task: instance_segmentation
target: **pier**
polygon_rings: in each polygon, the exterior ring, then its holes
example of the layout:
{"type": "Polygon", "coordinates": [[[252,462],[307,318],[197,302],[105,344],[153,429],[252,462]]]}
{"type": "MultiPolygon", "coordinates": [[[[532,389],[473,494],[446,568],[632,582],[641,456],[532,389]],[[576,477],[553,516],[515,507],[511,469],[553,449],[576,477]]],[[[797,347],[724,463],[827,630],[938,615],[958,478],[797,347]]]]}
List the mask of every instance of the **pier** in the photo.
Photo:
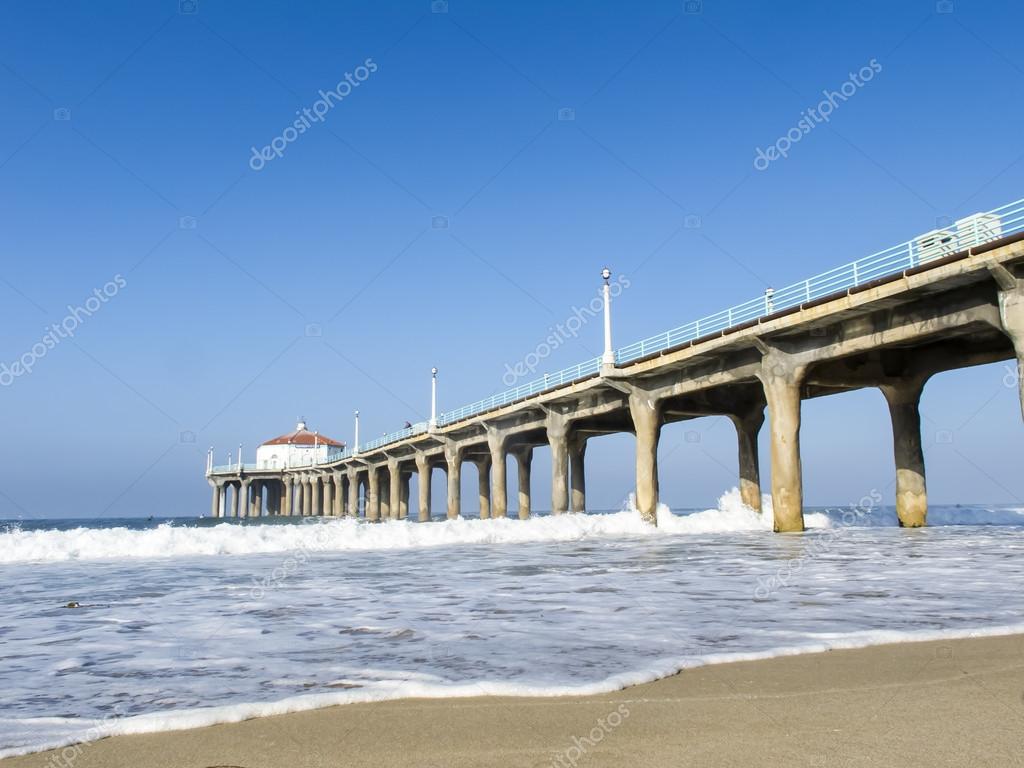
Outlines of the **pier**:
{"type": "Polygon", "coordinates": [[[604,355],[439,416],[363,444],[329,453],[323,463],[273,468],[241,463],[214,467],[211,452],[205,473],[212,488],[211,516],[361,516],[370,521],[407,518],[410,513],[410,479],[415,472],[419,490],[415,513],[420,521],[430,521],[432,470],[441,468],[447,480],[447,518],[461,516],[461,467],[469,461],[479,469],[480,517],[501,518],[508,516],[508,463],[514,459],[518,470],[518,516],[529,517],[532,503],[530,475],[534,447],[549,445],[552,459],[551,513],[583,512],[586,506],[585,453],[590,437],[623,432],[635,434],[636,506],[641,515],[654,525],[659,498],[657,452],[662,425],[709,415],[727,416],[736,427],[740,489],[744,503],[758,511],[762,504],[757,439],[766,422],[769,430],[774,531],[788,532],[804,530],[800,436],[802,401],[863,388],[877,388],[892,417],[897,514],[901,525],[914,528],[927,523],[927,491],[918,402],[928,379],[947,370],[1015,359],[1024,413],[1024,199],[988,212],[975,214],[886,250],[625,347],[612,350],[606,311],[604,355]]]}

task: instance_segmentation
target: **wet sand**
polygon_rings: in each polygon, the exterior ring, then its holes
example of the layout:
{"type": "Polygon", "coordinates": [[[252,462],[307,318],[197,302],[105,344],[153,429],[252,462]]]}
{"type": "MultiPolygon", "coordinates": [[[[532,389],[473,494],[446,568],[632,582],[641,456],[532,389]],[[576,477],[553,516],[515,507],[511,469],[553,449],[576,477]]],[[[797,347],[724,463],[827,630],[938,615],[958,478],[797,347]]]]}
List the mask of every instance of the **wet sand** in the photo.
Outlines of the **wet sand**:
{"type": "MultiPolygon", "coordinates": [[[[337,707],[183,731],[114,737],[86,745],[70,764],[77,768],[196,768],[236,766],[247,768],[303,768],[317,766],[497,766],[501,768],[560,766],[675,768],[690,766],[1024,766],[1024,634],[1004,637],[898,644],[702,667],[653,683],[599,696],[542,698],[415,699],[337,707]]],[[[0,768],[65,765],[55,751],[0,761],[0,768]]]]}

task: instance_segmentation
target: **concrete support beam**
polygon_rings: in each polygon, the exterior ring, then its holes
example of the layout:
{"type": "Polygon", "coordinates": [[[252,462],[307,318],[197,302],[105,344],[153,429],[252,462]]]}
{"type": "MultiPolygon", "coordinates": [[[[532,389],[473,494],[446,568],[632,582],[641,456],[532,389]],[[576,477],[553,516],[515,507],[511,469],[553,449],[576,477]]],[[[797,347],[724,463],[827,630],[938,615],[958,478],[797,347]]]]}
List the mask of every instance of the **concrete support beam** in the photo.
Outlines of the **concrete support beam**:
{"type": "Polygon", "coordinates": [[[313,515],[313,495],[312,478],[308,476],[304,476],[302,482],[302,515],[307,517],[313,515]]]}
{"type": "Polygon", "coordinates": [[[762,498],[760,478],[758,443],[758,436],[765,419],[765,402],[759,402],[739,413],[730,413],[729,417],[735,426],[738,440],[739,485],[743,504],[758,512],[762,512],[762,498]]]}
{"type": "Polygon", "coordinates": [[[925,467],[921,436],[921,419],[919,409],[919,402],[927,377],[916,377],[893,383],[884,384],[879,387],[887,401],[892,422],[894,450],[896,469],[896,506],[900,527],[920,527],[926,525],[927,497],[925,467]]]}
{"type": "Polygon", "coordinates": [[[342,517],[344,514],[344,501],[343,476],[339,470],[332,473],[333,493],[333,505],[329,513],[335,517],[342,517]]]}
{"type": "Polygon", "coordinates": [[[306,484],[303,476],[297,476],[294,481],[293,516],[302,516],[304,513],[304,500],[307,495],[306,490],[306,484]]]}
{"type": "Polygon", "coordinates": [[[522,520],[529,519],[531,512],[531,476],[533,452],[533,447],[524,447],[515,452],[517,464],[518,486],[518,517],[522,520]]]}
{"type": "Polygon", "coordinates": [[[359,514],[359,494],[360,486],[358,474],[355,468],[350,468],[347,473],[348,483],[348,502],[346,511],[346,515],[358,518],[359,514]]]}
{"type": "Polygon", "coordinates": [[[250,507],[249,516],[255,518],[261,517],[263,501],[262,496],[262,482],[257,480],[252,482],[250,486],[250,507]]]}
{"type": "Polygon", "coordinates": [[[431,493],[432,471],[428,458],[425,454],[417,453],[415,459],[418,478],[418,518],[419,522],[429,522],[431,518],[431,493]]]}
{"type": "Polygon", "coordinates": [[[801,416],[801,388],[806,369],[804,365],[795,361],[791,356],[775,348],[765,346],[758,376],[763,386],[770,416],[772,492],[775,532],[804,531],[802,484],[802,470],[799,437],[801,416]]]}
{"type": "Polygon", "coordinates": [[[387,517],[390,519],[397,519],[400,517],[401,495],[401,473],[399,464],[397,459],[389,458],[387,463],[389,499],[387,517]]]}
{"type": "Polygon", "coordinates": [[[326,516],[332,516],[334,513],[334,486],[333,477],[329,475],[325,475],[322,479],[323,485],[323,514],[326,516]]]}
{"type": "Polygon", "coordinates": [[[380,512],[379,516],[381,520],[388,520],[392,516],[390,491],[391,489],[390,476],[386,465],[377,469],[380,473],[378,495],[380,512]]]}
{"type": "Polygon", "coordinates": [[[292,498],[293,484],[291,476],[287,475],[283,475],[282,482],[282,495],[281,514],[284,516],[292,516],[292,498]]]}
{"type": "Polygon", "coordinates": [[[659,501],[658,447],[663,419],[663,404],[649,392],[638,388],[633,388],[629,395],[629,407],[636,437],[636,507],[642,518],[653,525],[657,525],[657,509],[659,501]]]}
{"type": "Polygon", "coordinates": [[[547,436],[552,458],[552,477],[551,510],[553,515],[561,514],[567,511],[569,502],[568,493],[568,419],[565,415],[552,411],[548,411],[545,423],[547,436]]]}
{"type": "Polygon", "coordinates": [[[488,426],[487,428],[491,482],[490,486],[491,508],[491,517],[496,518],[507,518],[507,448],[509,435],[507,431],[493,426],[488,426]]]}
{"type": "Polygon", "coordinates": [[[1013,343],[1017,364],[1017,379],[1022,417],[1024,419],[1024,279],[1017,278],[1000,264],[997,269],[993,268],[992,272],[999,285],[999,312],[1002,329],[1013,343]]]}
{"type": "Polygon", "coordinates": [[[581,513],[586,511],[585,453],[586,453],[587,438],[581,435],[575,435],[569,442],[568,448],[570,468],[571,500],[570,505],[571,511],[575,513],[581,513]]]}
{"type": "Polygon", "coordinates": [[[447,519],[453,519],[461,516],[461,470],[464,452],[461,446],[449,442],[445,447],[445,453],[447,469],[447,519]]]}
{"type": "Polygon", "coordinates": [[[480,519],[489,519],[491,515],[491,484],[490,480],[491,470],[491,460],[489,456],[478,460],[475,463],[478,473],[478,483],[479,515],[480,519]]]}
{"type": "Polygon", "coordinates": [[[236,506],[238,517],[248,517],[250,505],[250,483],[247,479],[241,481],[236,506]]]}
{"type": "Polygon", "coordinates": [[[379,468],[370,466],[367,472],[368,476],[366,502],[366,511],[365,516],[368,521],[379,521],[381,516],[379,468]]]}
{"type": "Polygon", "coordinates": [[[216,518],[220,516],[221,502],[221,498],[223,487],[221,484],[213,482],[211,485],[212,489],[211,518],[216,518]]]}
{"type": "Polygon", "coordinates": [[[280,508],[281,500],[281,482],[271,480],[267,482],[266,486],[267,490],[267,510],[268,516],[279,516],[281,512],[280,508]]]}
{"type": "Polygon", "coordinates": [[[322,479],[320,475],[315,475],[311,477],[312,497],[312,516],[322,516],[324,512],[323,501],[323,490],[322,479]]]}
{"type": "Polygon", "coordinates": [[[411,473],[402,471],[400,474],[400,488],[398,514],[398,519],[403,520],[408,518],[409,501],[410,491],[411,473]]]}

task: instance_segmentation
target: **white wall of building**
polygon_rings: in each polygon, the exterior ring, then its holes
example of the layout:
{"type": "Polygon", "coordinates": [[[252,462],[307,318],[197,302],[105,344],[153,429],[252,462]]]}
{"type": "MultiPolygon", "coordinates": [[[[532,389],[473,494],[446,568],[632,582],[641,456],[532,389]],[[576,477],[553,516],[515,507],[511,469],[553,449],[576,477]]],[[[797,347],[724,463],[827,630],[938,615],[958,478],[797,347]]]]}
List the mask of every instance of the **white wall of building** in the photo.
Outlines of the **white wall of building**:
{"type": "Polygon", "coordinates": [[[288,467],[305,466],[313,463],[314,455],[317,463],[325,462],[331,447],[323,443],[317,447],[309,446],[282,444],[258,446],[256,453],[256,459],[257,467],[261,469],[279,469],[288,467]]]}

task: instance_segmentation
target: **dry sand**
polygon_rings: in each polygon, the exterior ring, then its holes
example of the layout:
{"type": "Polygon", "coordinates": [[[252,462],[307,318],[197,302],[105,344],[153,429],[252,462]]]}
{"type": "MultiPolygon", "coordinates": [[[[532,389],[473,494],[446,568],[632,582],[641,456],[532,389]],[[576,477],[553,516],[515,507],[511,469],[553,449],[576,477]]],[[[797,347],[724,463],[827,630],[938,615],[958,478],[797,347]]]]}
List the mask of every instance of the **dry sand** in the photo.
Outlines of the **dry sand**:
{"type": "MultiPolygon", "coordinates": [[[[247,768],[304,768],[308,766],[584,766],[591,767],[780,766],[1024,766],[1024,635],[1003,637],[899,644],[704,667],[611,694],[585,697],[438,699],[407,700],[345,706],[185,731],[109,738],[83,747],[73,768],[198,768],[236,766],[247,768]]],[[[0,768],[64,765],[53,761],[53,752],[0,761],[0,768]]]]}

